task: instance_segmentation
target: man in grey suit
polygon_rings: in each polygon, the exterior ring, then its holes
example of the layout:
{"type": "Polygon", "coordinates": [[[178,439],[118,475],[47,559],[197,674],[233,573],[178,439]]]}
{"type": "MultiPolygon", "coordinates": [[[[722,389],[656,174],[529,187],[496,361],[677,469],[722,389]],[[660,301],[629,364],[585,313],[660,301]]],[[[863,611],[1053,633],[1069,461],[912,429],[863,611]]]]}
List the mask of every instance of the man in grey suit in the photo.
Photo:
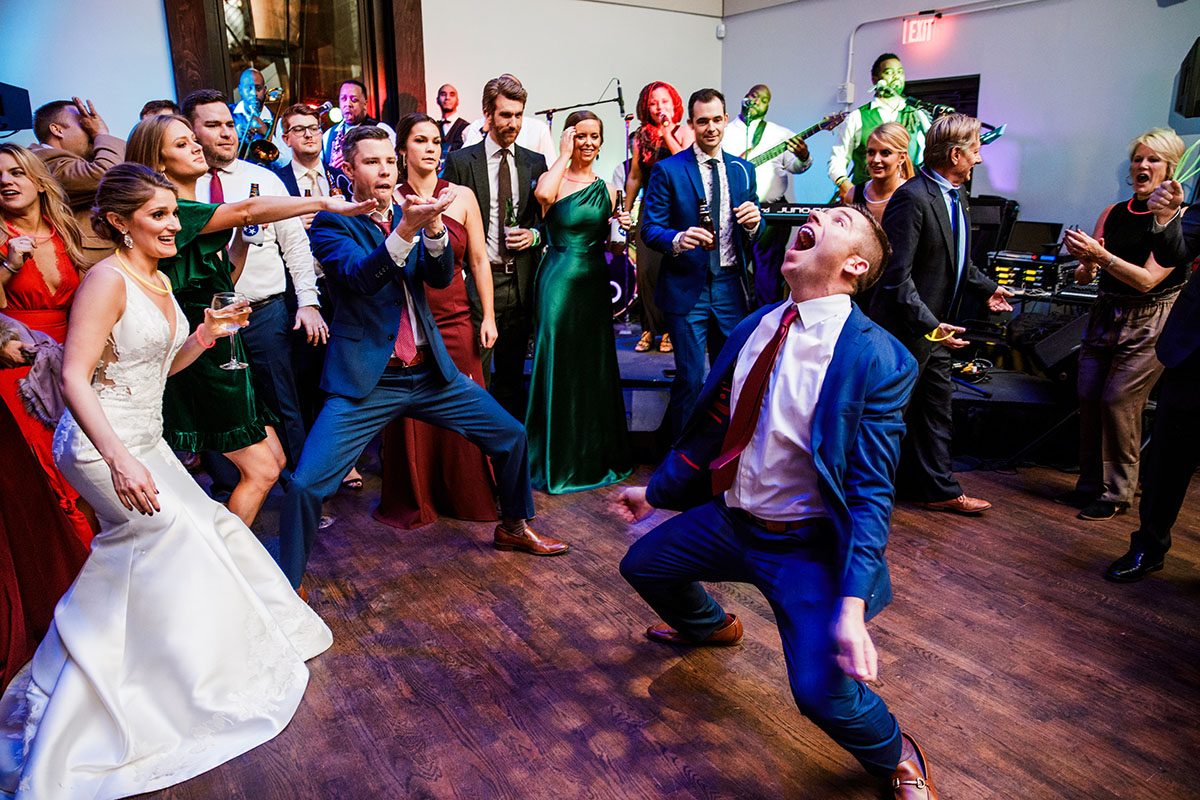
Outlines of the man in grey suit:
{"type": "Polygon", "coordinates": [[[532,324],[533,278],[541,251],[541,208],[533,196],[533,187],[547,168],[544,156],[514,144],[520,131],[527,93],[519,83],[507,76],[489,80],[483,92],[483,105],[489,128],[487,139],[448,154],[442,178],[473,190],[482,212],[487,252],[492,272],[492,292],[467,279],[472,315],[477,333],[491,302],[493,306],[498,336],[494,344],[484,341],[483,370],[488,387],[504,408],[520,420],[525,414],[524,366],[532,324]],[[505,218],[510,201],[516,218],[516,226],[507,226],[505,218]]]}

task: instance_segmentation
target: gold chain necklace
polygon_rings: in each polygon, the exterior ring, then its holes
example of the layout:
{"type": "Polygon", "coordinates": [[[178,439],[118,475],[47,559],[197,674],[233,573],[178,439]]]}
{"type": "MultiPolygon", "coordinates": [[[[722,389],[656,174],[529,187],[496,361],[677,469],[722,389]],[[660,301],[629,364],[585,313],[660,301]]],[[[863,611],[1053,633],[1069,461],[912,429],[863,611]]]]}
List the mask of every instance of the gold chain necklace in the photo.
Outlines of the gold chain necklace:
{"type": "Polygon", "coordinates": [[[126,264],[121,257],[118,250],[115,255],[122,269],[131,277],[145,288],[161,296],[167,296],[170,292],[168,289],[160,286],[155,286],[132,271],[126,264]]]}

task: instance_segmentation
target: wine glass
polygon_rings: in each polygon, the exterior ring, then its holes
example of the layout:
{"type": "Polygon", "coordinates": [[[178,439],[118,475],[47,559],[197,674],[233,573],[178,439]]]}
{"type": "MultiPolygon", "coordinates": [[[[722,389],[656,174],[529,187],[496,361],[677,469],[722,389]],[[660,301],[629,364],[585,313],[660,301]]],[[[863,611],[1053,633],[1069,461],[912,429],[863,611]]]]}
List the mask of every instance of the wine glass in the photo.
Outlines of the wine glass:
{"type": "Polygon", "coordinates": [[[243,294],[235,292],[221,292],[213,295],[211,306],[213,310],[213,316],[222,322],[224,329],[231,334],[229,338],[231,351],[229,361],[220,365],[221,369],[230,370],[246,369],[249,365],[236,359],[235,338],[239,329],[246,326],[250,310],[249,302],[243,294]]]}

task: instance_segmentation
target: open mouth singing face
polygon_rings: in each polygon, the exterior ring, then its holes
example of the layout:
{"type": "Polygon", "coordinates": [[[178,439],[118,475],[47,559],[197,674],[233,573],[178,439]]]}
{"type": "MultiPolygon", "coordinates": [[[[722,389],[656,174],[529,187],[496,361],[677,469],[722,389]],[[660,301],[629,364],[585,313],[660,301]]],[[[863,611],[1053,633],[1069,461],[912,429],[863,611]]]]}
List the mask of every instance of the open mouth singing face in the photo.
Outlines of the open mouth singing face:
{"type": "Polygon", "coordinates": [[[1131,159],[1130,168],[1130,175],[1135,193],[1140,197],[1149,196],[1167,177],[1167,164],[1158,153],[1145,144],[1139,144],[1131,159]]]}

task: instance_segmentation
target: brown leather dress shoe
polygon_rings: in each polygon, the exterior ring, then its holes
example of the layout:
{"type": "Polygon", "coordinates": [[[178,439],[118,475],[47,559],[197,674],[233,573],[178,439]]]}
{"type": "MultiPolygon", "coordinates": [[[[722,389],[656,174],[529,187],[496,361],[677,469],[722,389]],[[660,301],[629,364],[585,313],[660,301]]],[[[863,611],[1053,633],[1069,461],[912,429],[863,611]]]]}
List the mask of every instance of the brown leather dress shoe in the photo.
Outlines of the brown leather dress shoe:
{"type": "Polygon", "coordinates": [[[743,627],[741,621],[734,614],[726,614],[726,624],[704,639],[699,641],[688,638],[665,623],[660,623],[650,627],[646,631],[646,636],[653,641],[668,644],[694,646],[733,646],[739,644],[743,638],[743,627]]]}
{"type": "Polygon", "coordinates": [[[521,532],[515,533],[506,530],[503,525],[498,525],[495,530],[494,537],[494,547],[498,550],[506,551],[519,550],[536,556],[555,556],[567,553],[570,547],[567,543],[545,536],[539,535],[526,524],[521,532]]]}
{"type": "Polygon", "coordinates": [[[961,514],[974,515],[991,508],[991,504],[987,501],[962,494],[956,498],[935,502],[918,503],[921,507],[932,510],[952,512],[961,514]]]}
{"type": "Polygon", "coordinates": [[[923,751],[919,744],[907,733],[900,734],[912,744],[917,756],[916,762],[912,759],[901,761],[893,773],[891,783],[895,800],[938,800],[938,792],[928,777],[928,765],[923,751]]]}

